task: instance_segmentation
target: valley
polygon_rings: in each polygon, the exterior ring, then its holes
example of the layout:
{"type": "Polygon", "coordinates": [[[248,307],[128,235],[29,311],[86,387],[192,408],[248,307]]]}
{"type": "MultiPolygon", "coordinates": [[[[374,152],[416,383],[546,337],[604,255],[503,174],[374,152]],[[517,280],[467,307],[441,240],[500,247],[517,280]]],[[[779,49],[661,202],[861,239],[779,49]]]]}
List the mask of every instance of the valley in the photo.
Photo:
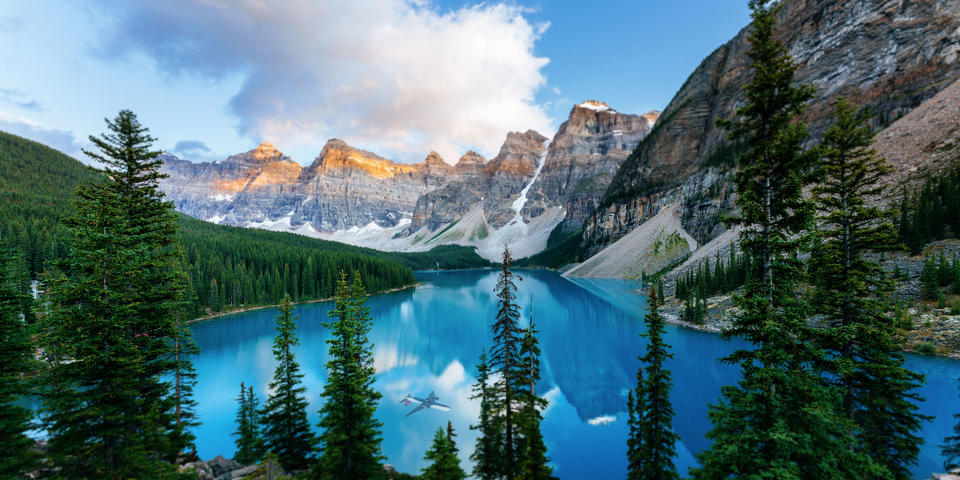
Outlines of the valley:
{"type": "Polygon", "coordinates": [[[0,478],[66,480],[149,478],[161,480],[491,480],[606,479],[960,480],[960,4],[960,0],[784,0],[652,2],[425,2],[417,0],[231,2],[186,0],[182,3],[53,1],[56,7],[17,0],[0,7],[0,38],[19,48],[3,50],[7,73],[0,81],[0,478]]]}

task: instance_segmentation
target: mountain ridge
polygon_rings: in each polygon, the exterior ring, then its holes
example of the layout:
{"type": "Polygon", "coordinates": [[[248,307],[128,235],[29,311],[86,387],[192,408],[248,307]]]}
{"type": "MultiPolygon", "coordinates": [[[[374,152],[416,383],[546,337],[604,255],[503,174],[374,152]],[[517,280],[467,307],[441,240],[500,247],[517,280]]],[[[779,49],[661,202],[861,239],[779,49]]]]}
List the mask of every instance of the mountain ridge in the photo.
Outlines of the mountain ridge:
{"type": "MultiPolygon", "coordinates": [[[[160,185],[181,212],[216,223],[287,231],[386,250],[421,251],[441,243],[474,246],[502,240],[522,243],[530,228],[544,238],[573,211],[570,224],[578,224],[585,216],[585,210],[598,203],[600,195],[629,152],[650,129],[657,112],[640,115],[621,114],[602,102],[589,100],[575,106],[552,140],[533,130],[508,133],[496,156],[488,160],[470,149],[451,165],[432,150],[421,163],[409,164],[398,163],[335,138],[328,141],[310,165],[300,166],[267,142],[253,150],[216,162],[194,163],[164,154],[164,172],[171,176],[160,185]],[[494,236],[512,222],[522,231],[494,236]],[[466,219],[459,227],[471,224],[471,231],[456,230],[453,225],[466,219]],[[589,176],[591,187],[576,189],[589,176]],[[535,227],[522,227],[536,220],[535,227]]],[[[533,247],[519,250],[532,255],[545,247],[545,242],[535,242],[533,247]]],[[[493,245],[487,245],[485,257],[494,260],[493,245]]]]}

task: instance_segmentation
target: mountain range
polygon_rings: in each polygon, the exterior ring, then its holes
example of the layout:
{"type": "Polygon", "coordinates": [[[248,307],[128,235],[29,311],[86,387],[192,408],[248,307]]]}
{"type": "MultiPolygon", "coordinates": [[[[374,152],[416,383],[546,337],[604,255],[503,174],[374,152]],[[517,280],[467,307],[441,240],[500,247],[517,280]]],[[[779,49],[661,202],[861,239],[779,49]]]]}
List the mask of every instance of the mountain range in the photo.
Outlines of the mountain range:
{"type": "MultiPolygon", "coordinates": [[[[591,100],[575,105],[552,139],[536,131],[509,132],[498,154],[490,159],[468,151],[452,166],[433,151],[418,164],[401,164],[335,140],[330,140],[310,166],[302,167],[266,143],[252,151],[212,163],[194,163],[165,154],[164,171],[171,175],[161,186],[183,213],[218,223],[287,231],[385,250],[419,251],[444,243],[475,247],[481,256],[496,261],[506,242],[517,257],[525,257],[565,242],[563,263],[577,263],[567,274],[588,277],[630,277],[687,266],[729,248],[737,233],[726,228],[721,218],[736,205],[731,181],[740,145],[727,141],[727,132],[715,124],[718,119],[731,118],[744,101],[742,87],[750,81],[747,28],[702,60],[663,111],[637,115],[619,113],[605,103],[591,100]]],[[[842,95],[867,111],[878,134],[876,147],[896,168],[886,182],[901,185],[935,174],[956,159],[949,151],[960,132],[960,0],[902,2],[898,0],[783,0],[776,31],[798,65],[796,80],[816,88],[803,117],[811,133],[812,146],[830,124],[833,102],[842,95]]]]}
{"type": "Polygon", "coordinates": [[[351,146],[339,139],[330,139],[310,166],[303,167],[266,142],[253,150],[215,162],[196,163],[164,153],[164,173],[169,175],[160,186],[181,212],[215,223],[287,231],[385,250],[422,251],[443,244],[474,246],[483,257],[497,260],[506,241],[520,258],[540,252],[554,228],[576,230],[596,207],[620,166],[654,125],[659,112],[636,115],[620,113],[601,102],[589,100],[574,107],[552,140],[533,130],[508,133],[497,155],[490,159],[468,150],[453,166],[431,151],[421,163],[403,164],[351,146]]]}

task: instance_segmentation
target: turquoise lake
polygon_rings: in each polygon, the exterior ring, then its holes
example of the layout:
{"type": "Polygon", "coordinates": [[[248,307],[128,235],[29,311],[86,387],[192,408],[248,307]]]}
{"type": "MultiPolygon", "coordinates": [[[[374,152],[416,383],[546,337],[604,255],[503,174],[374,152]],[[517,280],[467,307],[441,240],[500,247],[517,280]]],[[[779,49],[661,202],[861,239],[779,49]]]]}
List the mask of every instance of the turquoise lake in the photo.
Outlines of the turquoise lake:
{"type": "MultiPolygon", "coordinates": [[[[645,342],[639,335],[646,303],[634,281],[566,279],[550,271],[519,271],[518,294],[525,323],[531,311],[540,331],[543,378],[537,389],[549,400],[542,428],[557,477],[564,479],[625,478],[626,396],[633,383],[645,342]]],[[[465,470],[477,436],[468,426],[476,421],[479,405],[469,399],[478,354],[491,344],[490,324],[496,309],[494,290],[497,271],[480,270],[451,272],[417,272],[418,288],[369,297],[368,303],[374,322],[371,334],[377,371],[376,387],[383,395],[376,415],[383,423],[383,453],[400,472],[418,473],[424,465],[422,458],[437,428],[453,422],[465,470]],[[435,390],[440,402],[453,407],[451,412],[424,410],[405,418],[408,408],[398,402],[408,393],[424,397],[435,390]]],[[[194,337],[201,351],[195,362],[199,380],[195,391],[201,425],[195,429],[199,456],[205,459],[234,453],[234,425],[240,381],[253,385],[262,405],[275,365],[271,350],[276,310],[263,309],[193,324],[194,337]]],[[[681,437],[676,461],[681,474],[695,463],[694,455],[707,446],[708,405],[717,399],[722,385],[736,382],[738,369],[715,361],[743,343],[723,340],[717,335],[668,325],[667,340],[675,356],[668,364],[673,373],[674,428],[681,437]]],[[[942,471],[939,442],[952,431],[954,413],[960,412],[958,393],[960,361],[910,355],[907,365],[926,375],[921,411],[936,418],[923,426],[925,443],[915,477],[927,479],[932,471],[942,471]]],[[[331,303],[317,303],[297,306],[299,345],[296,356],[305,375],[311,423],[316,424],[325,371],[328,331],[322,326],[331,303]]]]}

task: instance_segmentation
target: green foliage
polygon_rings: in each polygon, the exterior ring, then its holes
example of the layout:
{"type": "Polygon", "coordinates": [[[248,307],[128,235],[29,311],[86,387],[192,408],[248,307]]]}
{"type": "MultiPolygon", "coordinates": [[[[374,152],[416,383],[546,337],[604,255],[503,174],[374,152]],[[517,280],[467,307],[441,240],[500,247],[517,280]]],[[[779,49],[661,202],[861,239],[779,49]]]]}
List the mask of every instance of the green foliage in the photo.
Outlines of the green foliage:
{"type": "Polygon", "coordinates": [[[299,471],[307,469],[314,464],[313,452],[316,442],[307,419],[306,410],[308,403],[304,395],[306,390],[302,383],[303,375],[295,358],[293,348],[300,344],[296,334],[296,320],[300,317],[292,315],[294,307],[288,294],[282,299],[278,308],[280,313],[276,318],[276,334],[273,344],[273,354],[278,363],[269,387],[272,393],[268,398],[261,413],[263,424],[263,436],[266,449],[275,454],[286,471],[299,471]]]}
{"type": "Polygon", "coordinates": [[[865,258],[866,253],[896,250],[899,246],[896,229],[881,209],[875,206],[883,192],[880,181],[891,169],[871,148],[874,136],[867,123],[868,115],[857,115],[855,107],[842,98],[835,105],[835,124],[826,131],[820,147],[822,158],[814,190],[821,227],[811,259],[811,277],[816,289],[812,299],[816,312],[822,315],[824,326],[818,332],[817,343],[826,353],[828,378],[833,379],[842,397],[842,410],[855,425],[860,449],[894,478],[900,480],[910,480],[910,466],[915,464],[922,439],[918,434],[923,417],[917,413],[916,402],[921,400],[915,393],[923,378],[904,367],[903,337],[898,324],[891,314],[893,281],[878,263],[865,258]]]}
{"type": "Polygon", "coordinates": [[[473,386],[471,400],[479,400],[480,408],[478,424],[469,427],[479,432],[474,451],[470,458],[475,464],[472,473],[473,477],[482,480],[493,480],[499,478],[503,467],[502,446],[494,420],[495,399],[493,386],[490,379],[490,369],[485,352],[481,352],[477,366],[477,383],[473,386]]]}
{"type": "Polygon", "coordinates": [[[346,273],[340,272],[334,309],[328,313],[331,321],[323,324],[331,330],[332,337],[326,341],[329,346],[329,359],[326,366],[328,378],[321,396],[325,401],[320,410],[320,461],[312,473],[313,478],[328,480],[345,478],[362,479],[377,478],[382,473],[381,434],[382,423],[373,416],[381,395],[373,387],[375,373],[371,343],[368,336],[372,323],[365,301],[366,293],[358,273],[354,273],[352,287],[348,283],[346,273]]]}
{"type": "Polygon", "coordinates": [[[259,402],[254,393],[252,386],[247,387],[241,382],[240,394],[237,399],[239,406],[236,421],[238,430],[232,433],[237,437],[235,441],[236,451],[233,459],[243,465],[253,464],[263,459],[265,454],[265,446],[261,431],[260,413],[258,407],[259,402]]]}
{"type": "Polygon", "coordinates": [[[582,233],[582,227],[569,232],[564,232],[564,223],[560,222],[550,233],[546,247],[542,252],[517,260],[514,264],[519,267],[536,267],[559,268],[576,261],[579,254],[579,245],[582,233]]]}
{"type": "Polygon", "coordinates": [[[665,323],[659,312],[659,302],[655,288],[651,287],[649,294],[649,310],[645,317],[646,333],[642,335],[648,339],[647,352],[639,358],[641,363],[637,373],[637,385],[628,395],[628,424],[630,432],[628,438],[628,480],[665,480],[678,479],[679,475],[673,462],[679,437],[673,430],[672,423],[674,413],[670,398],[672,380],[670,371],[664,367],[664,362],[673,356],[663,339],[665,323]],[[645,369],[647,378],[642,378],[645,369]]]}
{"type": "Polygon", "coordinates": [[[509,478],[532,479],[547,479],[551,473],[540,428],[541,412],[546,406],[546,400],[536,395],[535,386],[540,377],[540,352],[535,323],[531,317],[529,326],[524,329],[519,327],[520,310],[516,298],[516,286],[512,269],[513,261],[509,249],[505,247],[496,288],[498,308],[493,326],[494,343],[488,363],[486,354],[481,354],[473,398],[481,401],[480,423],[472,427],[480,432],[472,459],[476,461],[473,476],[482,479],[509,478]],[[490,381],[491,374],[498,375],[495,381],[490,381]]]}
{"type": "Polygon", "coordinates": [[[192,358],[199,353],[199,349],[194,342],[192,332],[183,317],[183,311],[178,311],[175,320],[175,335],[172,346],[173,364],[173,392],[175,427],[172,437],[175,444],[181,445],[195,453],[194,443],[195,437],[190,429],[200,424],[195,413],[196,401],[193,397],[193,388],[196,383],[197,375],[192,363],[192,358]]]}
{"type": "Polygon", "coordinates": [[[937,267],[932,258],[925,258],[920,278],[921,282],[921,295],[923,299],[932,301],[937,299],[940,293],[938,280],[937,267]]]}
{"type": "Polygon", "coordinates": [[[48,361],[43,377],[43,415],[49,437],[48,456],[67,478],[163,478],[177,476],[173,465],[191,438],[181,430],[178,408],[190,405],[179,400],[168,379],[189,360],[176,354],[183,293],[179,251],[176,244],[176,227],[170,203],[163,202],[157,188],[159,164],[150,148],[153,140],[132,112],[124,110],[112,121],[107,121],[110,133],[89,139],[101,153],[85,152],[105,164],[101,182],[78,187],[72,215],[65,224],[71,229],[67,238],[68,256],[59,260],[56,271],[47,276],[52,309],[42,322],[43,345],[48,361]]]}
{"type": "Polygon", "coordinates": [[[23,376],[32,369],[32,351],[28,328],[25,322],[25,313],[30,300],[23,292],[15,277],[13,268],[14,260],[9,249],[0,246],[0,478],[19,478],[27,473],[34,464],[32,451],[33,441],[25,435],[31,426],[32,413],[17,403],[30,391],[23,376]]]}
{"type": "Polygon", "coordinates": [[[936,355],[937,351],[936,345],[932,342],[922,342],[924,343],[917,344],[915,348],[916,352],[923,355],[936,355]]]}
{"type": "Polygon", "coordinates": [[[749,257],[738,251],[731,245],[728,257],[725,262],[718,254],[711,267],[710,259],[706,259],[698,264],[696,269],[690,269],[676,278],[675,298],[682,299],[688,303],[696,303],[712,296],[733,291],[742,286],[746,280],[747,274],[751,267],[749,257]]]}
{"type": "Polygon", "coordinates": [[[795,67],[786,46],[774,37],[776,18],[781,4],[762,0],[753,0],[748,54],[753,72],[752,82],[744,87],[745,104],[737,112],[740,120],[718,122],[730,131],[731,142],[745,142],[735,179],[739,216],[730,220],[743,227],[740,247],[752,260],[744,293],[733,296],[739,311],[725,337],[738,336],[753,344],[724,358],[725,362],[740,364],[741,378],[737,385],[723,387],[720,403],[711,406],[710,415],[713,426],[706,436],[714,443],[699,455],[700,467],[691,472],[695,479],[761,478],[794,479],[821,478],[863,478],[879,472],[866,457],[854,450],[851,422],[838,413],[839,397],[835,388],[825,385],[819,366],[824,354],[813,346],[808,304],[795,293],[804,278],[804,267],[798,256],[806,249],[805,231],[811,224],[813,208],[802,194],[815,159],[800,147],[807,137],[806,127],[797,120],[813,89],[794,83],[795,67]]]}
{"type": "MultiPolygon", "coordinates": [[[[383,252],[367,249],[360,249],[365,254],[393,261],[415,270],[436,269],[458,269],[481,268],[491,266],[492,263],[478,255],[474,248],[457,245],[439,245],[426,252],[409,252],[405,253],[389,252],[383,252]]],[[[369,287],[369,291],[377,291],[369,287]]]]}
{"type": "MultiPolygon", "coordinates": [[[[489,266],[488,262],[466,247],[444,246],[425,252],[407,254],[382,252],[284,233],[215,225],[178,214],[175,219],[180,226],[179,238],[189,278],[185,285],[188,314],[195,316],[237,306],[277,304],[287,291],[297,301],[327,298],[333,296],[336,274],[340,270],[361,271],[371,291],[378,292],[412,284],[414,280],[411,268],[465,268],[489,266]]],[[[0,132],[0,238],[22,254],[27,277],[37,278],[57,260],[68,257],[68,227],[61,221],[73,212],[71,200],[75,189],[81,184],[103,181],[102,174],[57,151],[31,141],[0,132]]]]}
{"type": "Polygon", "coordinates": [[[950,292],[954,294],[960,294],[960,255],[954,255],[952,259],[948,259],[942,252],[935,258],[929,254],[924,260],[920,278],[921,284],[921,297],[925,300],[938,302],[938,307],[944,308],[946,301],[944,293],[944,287],[950,286],[950,292]]]}
{"type": "Polygon", "coordinates": [[[547,407],[547,400],[537,395],[535,389],[536,382],[540,380],[540,349],[531,305],[529,325],[523,331],[520,350],[521,368],[524,374],[521,380],[528,389],[524,388],[519,397],[521,405],[519,425],[519,432],[521,436],[518,449],[520,461],[518,478],[525,480],[547,480],[552,473],[552,468],[548,464],[547,451],[540,428],[542,420],[541,411],[547,407]]]}
{"type": "Polygon", "coordinates": [[[954,417],[957,422],[953,429],[953,435],[949,436],[944,439],[944,443],[941,447],[944,458],[944,469],[948,472],[956,468],[960,467],[960,414],[955,414],[954,417]]]}
{"type": "MultiPolygon", "coordinates": [[[[369,281],[371,290],[377,292],[412,284],[414,280],[411,270],[391,258],[391,254],[284,233],[215,225],[181,215],[181,239],[185,252],[195,315],[242,305],[277,304],[288,292],[294,302],[333,297],[338,271],[358,271],[369,281]]],[[[415,263],[427,263],[430,257],[425,255],[423,260],[415,259],[415,263]]]]}
{"type": "Polygon", "coordinates": [[[520,382],[525,373],[520,351],[523,333],[518,324],[520,313],[516,298],[516,286],[512,269],[512,259],[509,249],[505,246],[502,258],[501,271],[496,286],[498,306],[495,322],[492,326],[494,341],[490,357],[491,371],[500,375],[494,383],[494,399],[493,418],[498,434],[501,438],[504,470],[500,474],[509,478],[515,478],[518,474],[520,442],[519,425],[521,420],[517,411],[517,402],[522,398],[524,385],[520,382]]]}
{"type": "Polygon", "coordinates": [[[448,421],[447,431],[440,427],[436,432],[432,444],[424,456],[425,461],[430,462],[428,466],[423,469],[419,479],[424,480],[462,480],[466,478],[466,473],[460,466],[457,446],[452,437],[456,436],[451,425],[448,421]]]}
{"type": "Polygon", "coordinates": [[[37,143],[0,131],[0,237],[22,254],[29,272],[34,278],[55,260],[67,256],[67,237],[70,230],[60,221],[73,211],[71,201],[73,191],[79,185],[96,181],[102,178],[96,171],[61,153],[37,143]]]}
{"type": "Polygon", "coordinates": [[[955,166],[953,169],[942,174],[928,177],[922,188],[912,195],[908,195],[906,187],[902,190],[898,226],[899,240],[906,245],[913,255],[919,254],[924,247],[932,241],[956,237],[960,231],[960,216],[956,212],[960,211],[960,166],[955,166]]]}

